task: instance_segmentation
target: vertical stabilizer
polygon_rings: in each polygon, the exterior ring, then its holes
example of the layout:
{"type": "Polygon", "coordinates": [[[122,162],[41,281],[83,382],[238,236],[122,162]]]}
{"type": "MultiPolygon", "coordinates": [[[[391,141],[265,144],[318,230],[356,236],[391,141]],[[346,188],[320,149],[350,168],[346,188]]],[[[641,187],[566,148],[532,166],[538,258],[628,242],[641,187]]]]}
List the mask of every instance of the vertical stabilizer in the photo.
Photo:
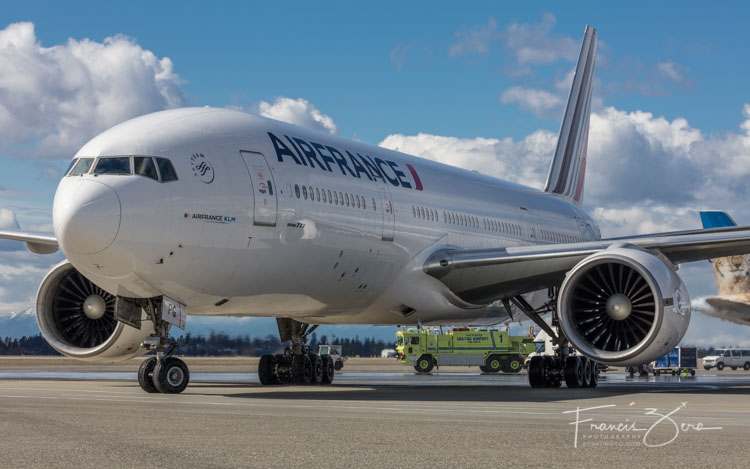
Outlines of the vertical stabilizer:
{"type": "Polygon", "coordinates": [[[597,34],[596,29],[591,26],[586,26],[583,42],[563,119],[556,149],[545,187],[545,192],[560,194],[570,199],[580,206],[582,200],[587,148],[591,98],[592,94],[597,34]]]}

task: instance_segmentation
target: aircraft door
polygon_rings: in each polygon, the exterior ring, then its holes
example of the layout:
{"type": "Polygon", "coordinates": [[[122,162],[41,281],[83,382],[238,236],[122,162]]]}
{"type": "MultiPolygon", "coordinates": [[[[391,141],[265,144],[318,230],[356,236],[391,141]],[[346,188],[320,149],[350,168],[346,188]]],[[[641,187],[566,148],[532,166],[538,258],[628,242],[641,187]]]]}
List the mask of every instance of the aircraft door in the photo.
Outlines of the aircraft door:
{"type": "Polygon", "coordinates": [[[520,207],[520,209],[522,216],[528,227],[527,232],[528,232],[528,236],[533,243],[536,244],[538,243],[537,238],[537,234],[536,223],[533,216],[531,212],[528,208],[524,207],[520,207]]]}
{"type": "Polygon", "coordinates": [[[395,219],[395,212],[392,200],[387,186],[377,185],[381,201],[381,212],[383,216],[382,240],[387,241],[394,241],[395,219]]]}
{"type": "Polygon", "coordinates": [[[264,155],[258,152],[239,151],[248,171],[250,177],[254,202],[254,209],[253,224],[263,226],[276,226],[278,205],[277,196],[277,190],[270,167],[264,155]]]}

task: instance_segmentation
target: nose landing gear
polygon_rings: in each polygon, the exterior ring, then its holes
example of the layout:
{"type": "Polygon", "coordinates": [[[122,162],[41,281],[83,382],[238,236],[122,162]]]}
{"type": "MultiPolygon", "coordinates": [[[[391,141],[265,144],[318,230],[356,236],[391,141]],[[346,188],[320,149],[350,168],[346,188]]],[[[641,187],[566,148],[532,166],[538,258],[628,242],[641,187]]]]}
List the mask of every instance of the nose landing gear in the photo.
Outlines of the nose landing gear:
{"type": "Polygon", "coordinates": [[[152,300],[147,300],[146,310],[154,325],[155,334],[147,338],[142,345],[147,348],[156,352],[156,356],[149,357],[142,362],[138,371],[138,381],[141,388],[148,393],[158,393],[173,394],[183,392],[189,383],[190,374],[187,366],[184,361],[172,355],[178,346],[176,342],[169,343],[169,330],[171,325],[161,319],[160,308],[155,307],[152,300]]]}

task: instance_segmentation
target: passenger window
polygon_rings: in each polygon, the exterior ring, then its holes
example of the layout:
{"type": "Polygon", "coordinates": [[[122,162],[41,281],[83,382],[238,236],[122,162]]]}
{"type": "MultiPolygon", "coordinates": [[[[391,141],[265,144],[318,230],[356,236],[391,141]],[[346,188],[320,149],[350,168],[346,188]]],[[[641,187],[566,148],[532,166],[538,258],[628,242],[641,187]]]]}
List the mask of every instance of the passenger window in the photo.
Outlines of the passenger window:
{"type": "Polygon", "coordinates": [[[417,336],[412,336],[410,339],[410,344],[414,345],[418,345],[419,343],[419,337],[417,336]]]}
{"type": "Polygon", "coordinates": [[[343,193],[339,192],[338,195],[339,195],[340,205],[343,206],[344,206],[345,202],[345,199],[343,193]]]}
{"type": "Polygon", "coordinates": [[[339,201],[338,196],[336,191],[333,192],[334,199],[333,197],[334,203],[336,205],[340,204],[339,203],[339,201]]]}
{"type": "Polygon", "coordinates": [[[346,206],[349,207],[350,205],[350,203],[349,194],[346,193],[344,194],[345,198],[346,206]]]}
{"type": "Polygon", "coordinates": [[[377,211],[377,208],[375,199],[374,198],[372,199],[373,209],[375,211],[377,211]]]}
{"type": "Polygon", "coordinates": [[[76,163],[79,160],[76,158],[74,158],[70,163],[67,168],[64,174],[65,175],[67,175],[76,163]]]}
{"type": "Polygon", "coordinates": [[[299,199],[301,196],[300,192],[300,188],[299,185],[295,184],[295,193],[297,198],[299,199]]]}
{"type": "Polygon", "coordinates": [[[321,191],[322,195],[322,199],[323,203],[327,203],[326,192],[326,190],[324,189],[322,190],[321,191]]]}
{"type": "Polygon", "coordinates": [[[327,190],[329,203],[331,203],[331,205],[334,201],[332,194],[330,190],[327,190]]]}
{"type": "Polygon", "coordinates": [[[149,157],[134,157],[134,172],[136,175],[140,175],[148,177],[158,181],[157,171],[152,159],[149,157]]]}
{"type": "Polygon", "coordinates": [[[316,201],[318,201],[318,203],[321,199],[320,192],[318,188],[315,188],[316,197],[316,201]]]}
{"type": "Polygon", "coordinates": [[[363,195],[362,200],[362,208],[364,211],[367,207],[366,206],[366,200],[363,195]]]}
{"type": "Polygon", "coordinates": [[[361,209],[361,201],[359,195],[356,195],[356,202],[358,210],[360,207],[361,209]]]}
{"type": "Polygon", "coordinates": [[[171,161],[165,158],[158,158],[157,156],[156,161],[161,177],[161,182],[167,182],[179,179],[178,178],[171,161]]]}
{"type": "Polygon", "coordinates": [[[303,184],[302,189],[303,198],[306,200],[308,199],[308,195],[307,186],[304,186],[303,184]]]}

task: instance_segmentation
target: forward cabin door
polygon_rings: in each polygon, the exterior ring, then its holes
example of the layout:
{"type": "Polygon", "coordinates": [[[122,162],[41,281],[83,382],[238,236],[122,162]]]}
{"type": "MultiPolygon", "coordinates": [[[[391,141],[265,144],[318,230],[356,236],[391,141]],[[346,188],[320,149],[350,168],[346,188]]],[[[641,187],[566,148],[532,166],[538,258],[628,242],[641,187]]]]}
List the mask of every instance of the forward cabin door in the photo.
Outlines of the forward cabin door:
{"type": "Polygon", "coordinates": [[[381,209],[383,217],[382,240],[387,241],[394,241],[395,219],[395,212],[391,196],[387,186],[378,184],[377,186],[379,191],[381,202],[381,209]]]}
{"type": "Polygon", "coordinates": [[[247,169],[250,177],[254,203],[254,214],[253,221],[254,225],[267,226],[276,226],[278,206],[277,195],[277,190],[270,167],[264,155],[258,152],[240,151],[240,153],[247,169]]]}

